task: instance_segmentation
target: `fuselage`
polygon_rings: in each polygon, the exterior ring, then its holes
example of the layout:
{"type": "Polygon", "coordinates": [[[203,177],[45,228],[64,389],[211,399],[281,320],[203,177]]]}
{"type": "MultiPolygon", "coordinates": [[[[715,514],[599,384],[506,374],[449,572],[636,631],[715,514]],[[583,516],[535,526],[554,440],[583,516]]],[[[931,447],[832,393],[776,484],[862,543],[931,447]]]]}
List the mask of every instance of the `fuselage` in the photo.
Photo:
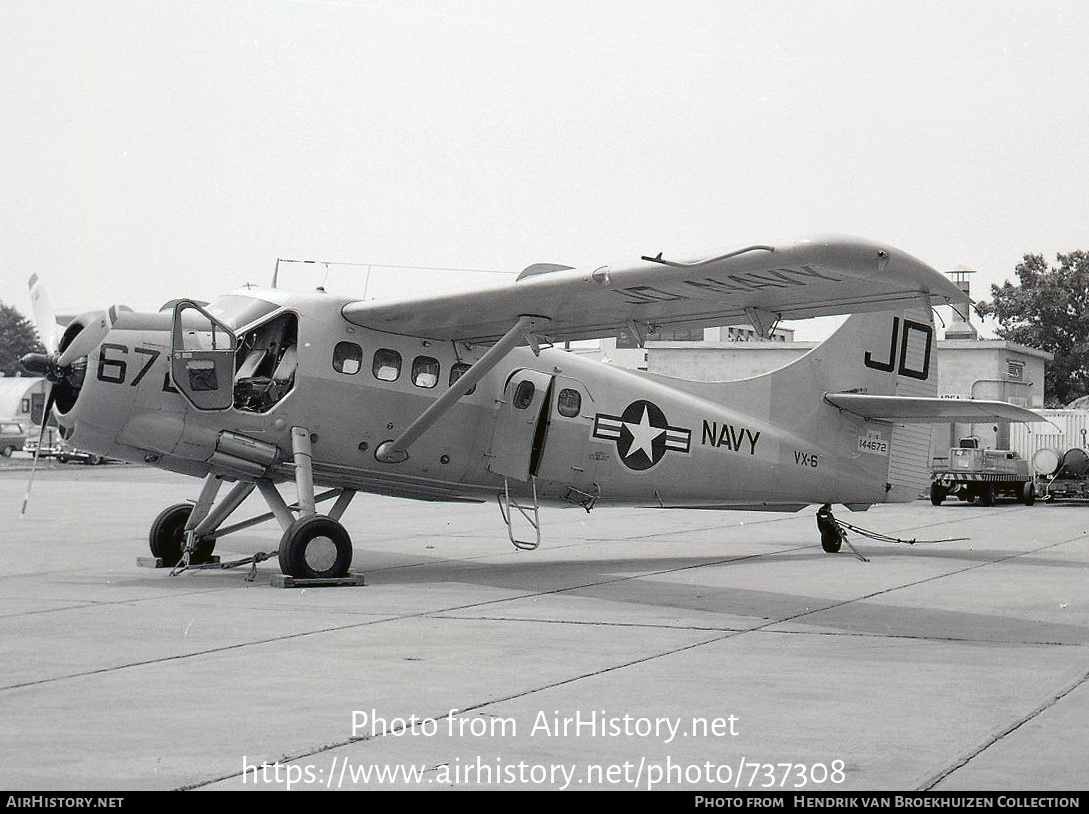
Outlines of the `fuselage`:
{"type": "Polygon", "coordinates": [[[728,400],[713,388],[611,367],[555,348],[513,350],[411,445],[406,460],[390,464],[374,457],[380,444],[395,438],[488,348],[374,331],[348,322],[340,313],[347,300],[325,293],[289,295],[279,291],[254,291],[207,307],[234,335],[237,345],[227,377],[182,381],[172,363],[178,340],[172,312],[122,314],[101,345],[88,356],[86,376],[75,394],[58,405],[59,418],[74,447],[200,477],[212,473],[240,479],[293,479],[291,428],[303,427],[311,435],[314,484],[428,500],[484,500],[506,488],[525,495],[534,485],[539,501],[571,504],[796,508],[810,503],[843,502],[863,504],[885,501],[887,460],[861,447],[863,436],[882,444],[881,429],[846,418],[811,392],[792,391],[761,380],[733,383],[728,400]],[[225,408],[196,407],[185,387],[230,390],[225,408]],[[773,421],[776,404],[802,397],[798,421],[773,421]]]}

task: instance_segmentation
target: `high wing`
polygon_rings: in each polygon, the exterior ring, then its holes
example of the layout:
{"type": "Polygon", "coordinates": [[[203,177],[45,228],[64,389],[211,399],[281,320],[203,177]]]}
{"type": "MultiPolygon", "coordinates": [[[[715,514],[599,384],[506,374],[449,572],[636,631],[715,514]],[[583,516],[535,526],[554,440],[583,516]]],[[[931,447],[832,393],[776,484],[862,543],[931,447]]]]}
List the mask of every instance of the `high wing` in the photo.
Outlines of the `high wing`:
{"type": "Polygon", "coordinates": [[[870,395],[855,393],[830,393],[825,396],[826,401],[843,410],[865,418],[894,421],[900,423],[980,422],[986,421],[1040,423],[1052,423],[1047,419],[1028,409],[998,401],[879,395],[870,395]]]}
{"type": "Polygon", "coordinates": [[[533,333],[555,341],[597,338],[628,328],[645,338],[653,338],[654,327],[681,323],[693,326],[751,324],[762,330],[779,320],[894,308],[923,294],[935,296],[934,305],[964,300],[963,294],[943,275],[909,255],[894,248],[856,238],[824,236],[782,246],[754,245],[695,262],[680,262],[660,256],[643,258],[631,266],[579,269],[543,264],[526,269],[516,281],[461,292],[377,301],[356,301],[344,306],[343,315],[350,322],[363,327],[406,335],[472,342],[494,342],[509,332],[519,319],[533,318],[533,333]]]}

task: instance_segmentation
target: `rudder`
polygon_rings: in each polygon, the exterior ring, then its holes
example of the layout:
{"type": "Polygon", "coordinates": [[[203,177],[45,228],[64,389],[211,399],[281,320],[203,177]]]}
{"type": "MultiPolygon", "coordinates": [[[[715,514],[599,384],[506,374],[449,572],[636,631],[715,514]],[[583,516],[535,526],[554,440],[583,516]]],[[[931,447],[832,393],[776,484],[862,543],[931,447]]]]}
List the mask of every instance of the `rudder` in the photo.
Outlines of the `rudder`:
{"type": "MultiPolygon", "coordinates": [[[[917,306],[903,311],[856,314],[848,319],[835,334],[795,364],[807,363],[813,366],[816,378],[815,385],[820,393],[856,392],[874,395],[933,397],[937,394],[938,371],[935,332],[929,301],[921,301],[917,306]]],[[[889,432],[886,501],[903,502],[913,500],[924,491],[930,480],[930,450],[932,424],[872,422],[876,432],[889,432]]]]}

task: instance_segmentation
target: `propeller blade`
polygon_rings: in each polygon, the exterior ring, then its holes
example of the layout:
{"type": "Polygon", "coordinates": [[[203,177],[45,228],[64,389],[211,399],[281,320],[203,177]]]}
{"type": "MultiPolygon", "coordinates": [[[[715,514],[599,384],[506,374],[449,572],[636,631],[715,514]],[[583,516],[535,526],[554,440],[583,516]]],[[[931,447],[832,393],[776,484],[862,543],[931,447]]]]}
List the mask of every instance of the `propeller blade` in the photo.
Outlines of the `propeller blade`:
{"type": "Polygon", "coordinates": [[[60,355],[57,360],[57,365],[62,368],[68,366],[76,360],[89,354],[99,345],[109,332],[117,317],[118,309],[116,305],[99,315],[96,319],[86,326],[74,337],[69,345],[60,355]]]}
{"type": "Polygon", "coordinates": [[[57,322],[47,290],[35,273],[28,280],[35,326],[41,340],[48,353],[55,353],[58,341],[57,322]]]}
{"type": "Polygon", "coordinates": [[[25,519],[26,513],[39,459],[44,442],[47,427],[55,399],[56,387],[50,382],[42,418],[42,422],[37,447],[35,451],[27,487],[20,514],[20,519],[25,519]]]}

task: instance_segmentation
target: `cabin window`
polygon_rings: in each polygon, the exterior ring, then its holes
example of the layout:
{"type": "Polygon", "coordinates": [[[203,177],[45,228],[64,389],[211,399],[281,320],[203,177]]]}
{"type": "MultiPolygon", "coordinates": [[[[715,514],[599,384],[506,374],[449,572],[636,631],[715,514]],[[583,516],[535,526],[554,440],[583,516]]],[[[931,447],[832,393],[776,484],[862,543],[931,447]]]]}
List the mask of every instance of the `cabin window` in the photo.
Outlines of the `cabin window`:
{"type": "Polygon", "coordinates": [[[529,407],[533,400],[535,392],[535,387],[532,381],[524,380],[517,385],[513,399],[513,406],[518,409],[525,409],[529,407]]]}
{"type": "MultiPolygon", "coordinates": [[[[467,372],[470,368],[472,364],[459,362],[454,364],[451,368],[449,379],[449,383],[451,386],[467,372]]],[[[464,394],[465,395],[472,394],[475,390],[475,384],[464,394]]]]}
{"type": "Polygon", "coordinates": [[[349,375],[353,375],[359,372],[361,368],[363,355],[361,346],[351,342],[343,341],[336,344],[334,349],[332,365],[335,371],[349,375]]]}
{"type": "Polygon", "coordinates": [[[434,388],[438,382],[440,369],[439,363],[436,359],[425,356],[419,356],[414,359],[412,367],[412,383],[416,386],[423,388],[434,388]]]}
{"type": "Polygon", "coordinates": [[[581,410],[581,395],[578,391],[569,388],[565,388],[559,391],[557,399],[557,408],[560,415],[569,418],[577,417],[581,410]]]}
{"type": "Polygon", "coordinates": [[[395,381],[399,378],[401,367],[401,356],[397,351],[386,349],[379,349],[374,355],[372,367],[372,371],[375,378],[382,381],[395,381]]]}

